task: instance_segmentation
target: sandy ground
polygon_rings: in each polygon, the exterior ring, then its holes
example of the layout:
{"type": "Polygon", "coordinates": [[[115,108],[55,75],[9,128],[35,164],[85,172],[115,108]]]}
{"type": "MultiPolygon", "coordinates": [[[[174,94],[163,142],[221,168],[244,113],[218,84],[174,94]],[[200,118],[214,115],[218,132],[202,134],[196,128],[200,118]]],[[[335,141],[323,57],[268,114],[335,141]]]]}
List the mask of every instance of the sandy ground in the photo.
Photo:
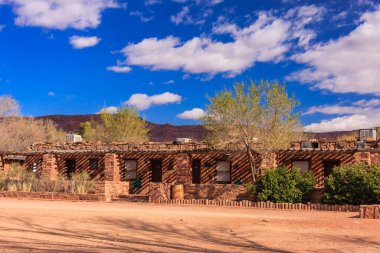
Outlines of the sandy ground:
{"type": "Polygon", "coordinates": [[[244,208],[158,205],[152,204],[75,202],[0,199],[0,252],[169,252],[380,252],[380,220],[361,220],[353,213],[342,213],[309,211],[265,210],[244,208]]]}

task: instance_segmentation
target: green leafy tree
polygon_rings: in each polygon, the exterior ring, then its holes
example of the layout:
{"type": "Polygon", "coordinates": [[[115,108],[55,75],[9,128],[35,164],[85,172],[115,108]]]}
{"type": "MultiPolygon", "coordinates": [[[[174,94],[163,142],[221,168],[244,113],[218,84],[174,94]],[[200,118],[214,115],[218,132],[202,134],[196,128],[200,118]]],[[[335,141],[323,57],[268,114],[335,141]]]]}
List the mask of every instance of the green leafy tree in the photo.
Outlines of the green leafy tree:
{"type": "Polygon", "coordinates": [[[255,183],[247,186],[247,190],[256,193],[257,198],[263,201],[269,201],[277,203],[282,202],[293,203],[297,203],[302,202],[306,195],[311,192],[314,188],[315,183],[315,179],[313,175],[310,171],[306,172],[302,172],[298,169],[294,169],[288,170],[285,168],[278,168],[271,170],[266,170],[264,175],[255,183]]]}
{"type": "Polygon", "coordinates": [[[321,200],[323,203],[334,204],[352,204],[356,205],[363,204],[380,204],[380,168],[376,166],[369,166],[362,163],[355,163],[357,164],[345,165],[335,167],[332,173],[326,180],[324,192],[321,200]]]}
{"type": "Polygon", "coordinates": [[[117,142],[126,142],[139,143],[144,142],[148,140],[148,133],[149,131],[147,127],[146,121],[139,117],[137,109],[132,107],[123,107],[118,109],[116,113],[110,113],[104,110],[100,113],[101,123],[94,122],[96,121],[85,122],[81,124],[81,132],[85,140],[90,141],[101,141],[106,143],[117,142]]]}
{"type": "Polygon", "coordinates": [[[253,179],[254,183],[260,174],[261,176],[261,162],[274,150],[287,147],[292,140],[299,136],[300,129],[299,120],[299,114],[293,112],[298,103],[294,97],[289,97],[284,86],[276,82],[262,81],[258,83],[251,81],[249,85],[244,82],[235,84],[231,90],[226,89],[216,94],[215,97],[208,97],[210,103],[207,106],[207,111],[206,116],[202,118],[205,126],[209,131],[207,141],[216,146],[226,146],[232,143],[238,144],[244,146],[248,156],[253,179]]]}

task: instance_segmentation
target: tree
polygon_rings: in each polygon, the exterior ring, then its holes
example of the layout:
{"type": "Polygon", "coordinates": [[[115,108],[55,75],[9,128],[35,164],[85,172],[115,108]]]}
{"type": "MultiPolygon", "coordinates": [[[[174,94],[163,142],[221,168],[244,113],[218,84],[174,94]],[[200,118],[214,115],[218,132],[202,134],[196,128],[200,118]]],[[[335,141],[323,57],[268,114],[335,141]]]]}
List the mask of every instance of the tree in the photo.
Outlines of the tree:
{"type": "Polygon", "coordinates": [[[8,117],[13,116],[18,116],[20,113],[20,107],[17,101],[11,96],[7,95],[2,95],[4,96],[0,96],[0,118],[8,117]]]}
{"type": "Polygon", "coordinates": [[[55,124],[50,120],[46,120],[36,119],[28,117],[6,117],[1,119],[0,124],[0,151],[27,151],[31,145],[37,142],[47,142],[51,143],[60,142],[64,142],[65,138],[65,133],[62,131],[56,128],[55,124]]]}
{"type": "Polygon", "coordinates": [[[93,121],[87,122],[81,124],[81,131],[83,136],[85,140],[90,141],[101,141],[106,143],[117,142],[126,142],[139,143],[144,142],[148,140],[148,129],[145,121],[139,117],[137,109],[132,107],[123,107],[118,109],[116,113],[113,114],[108,112],[105,109],[100,112],[101,123],[93,121]]]}
{"type": "Polygon", "coordinates": [[[225,146],[232,143],[242,145],[246,150],[249,160],[253,181],[255,182],[261,173],[261,166],[256,166],[256,164],[260,164],[272,151],[277,149],[286,148],[300,130],[299,121],[299,114],[292,112],[298,103],[294,97],[289,97],[284,86],[276,82],[262,81],[257,84],[250,80],[250,85],[246,85],[245,82],[235,83],[232,90],[225,90],[218,93],[213,97],[208,97],[209,101],[206,116],[202,118],[204,124],[209,133],[206,138],[213,145],[225,146]]]}

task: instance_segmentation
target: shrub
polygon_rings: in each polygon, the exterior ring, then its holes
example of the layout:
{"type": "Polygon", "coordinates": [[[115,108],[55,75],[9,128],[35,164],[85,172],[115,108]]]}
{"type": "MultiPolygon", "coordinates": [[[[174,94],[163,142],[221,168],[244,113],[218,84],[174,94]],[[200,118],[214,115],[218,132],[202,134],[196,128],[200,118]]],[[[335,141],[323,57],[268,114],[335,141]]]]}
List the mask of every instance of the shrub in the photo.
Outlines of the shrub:
{"type": "Polygon", "coordinates": [[[77,172],[72,175],[72,179],[74,183],[74,188],[76,193],[85,194],[94,189],[94,184],[91,180],[91,177],[89,173],[85,171],[81,171],[83,172],[77,172]]]}
{"type": "Polygon", "coordinates": [[[380,204],[380,168],[375,166],[369,166],[362,163],[357,163],[350,165],[344,165],[339,167],[335,167],[334,170],[326,180],[324,192],[321,201],[327,204],[352,204],[356,205],[363,204],[380,204]]]}
{"type": "Polygon", "coordinates": [[[315,183],[315,178],[311,172],[302,172],[298,169],[294,169],[288,170],[285,168],[277,168],[273,170],[266,170],[264,175],[255,183],[247,186],[247,190],[256,193],[258,199],[262,201],[280,202],[297,203],[302,202],[306,194],[310,193],[314,187],[315,183]]]}

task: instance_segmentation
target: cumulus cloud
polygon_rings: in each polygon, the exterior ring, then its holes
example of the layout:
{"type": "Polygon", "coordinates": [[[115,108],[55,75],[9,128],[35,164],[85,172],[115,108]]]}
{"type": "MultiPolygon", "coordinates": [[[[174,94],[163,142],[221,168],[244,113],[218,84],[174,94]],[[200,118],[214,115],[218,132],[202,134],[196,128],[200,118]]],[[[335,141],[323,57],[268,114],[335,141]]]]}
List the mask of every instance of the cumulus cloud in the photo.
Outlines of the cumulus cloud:
{"type": "Polygon", "coordinates": [[[106,68],[108,69],[106,70],[112,71],[116,73],[128,73],[133,69],[127,66],[110,66],[106,68]]]}
{"type": "Polygon", "coordinates": [[[329,105],[315,106],[310,108],[304,115],[319,113],[327,115],[336,115],[337,117],[330,119],[322,120],[321,122],[315,123],[305,126],[305,131],[317,132],[336,131],[353,130],[363,128],[368,128],[380,126],[380,99],[375,98],[368,100],[359,100],[354,102],[349,105],[344,105],[340,104],[336,105],[329,105]]]}
{"type": "Polygon", "coordinates": [[[98,27],[101,21],[101,13],[106,9],[120,7],[116,0],[7,0],[3,3],[11,5],[16,16],[15,23],[20,26],[34,26],[55,29],[62,29],[73,28],[81,30],[89,28],[94,28],[98,27]]]}
{"type": "Polygon", "coordinates": [[[175,103],[179,103],[182,101],[182,97],[179,95],[168,92],[164,93],[150,96],[146,94],[139,94],[141,93],[134,94],[130,97],[128,101],[125,102],[126,105],[135,107],[140,110],[144,110],[150,108],[151,106],[158,105],[163,105],[175,103]]]}
{"type": "Polygon", "coordinates": [[[104,112],[108,113],[113,114],[117,113],[118,109],[118,107],[112,106],[108,106],[110,107],[106,107],[102,109],[98,112],[96,113],[98,114],[104,112]]]}
{"type": "Polygon", "coordinates": [[[49,93],[48,91],[48,96],[55,96],[56,95],[55,92],[50,91],[49,93]]]}
{"type": "Polygon", "coordinates": [[[206,115],[206,112],[202,109],[198,108],[194,108],[194,109],[186,111],[183,112],[177,115],[178,118],[183,119],[198,120],[206,115]]]}
{"type": "Polygon", "coordinates": [[[234,25],[229,25],[216,28],[215,32],[219,34],[227,34],[231,36],[233,40],[232,42],[223,42],[204,37],[195,37],[182,43],[179,38],[171,36],[162,39],[154,38],[148,38],[136,44],[130,44],[121,51],[126,56],[125,64],[145,67],[154,70],[180,70],[189,73],[214,75],[220,73],[224,73],[230,76],[235,76],[253,65],[257,62],[263,62],[278,61],[282,58],[284,53],[289,49],[286,43],[290,24],[280,19],[276,19],[265,13],[261,13],[257,21],[248,27],[241,29],[234,25]]]}
{"type": "Polygon", "coordinates": [[[292,59],[299,63],[308,64],[307,68],[297,72],[292,73],[287,79],[293,81],[298,81],[302,83],[312,83],[316,88],[329,90],[335,93],[357,93],[361,94],[372,93],[380,94],[380,29],[380,7],[376,11],[364,13],[361,17],[361,23],[357,28],[347,35],[331,41],[311,47],[308,51],[294,55],[292,59]]]}
{"type": "Polygon", "coordinates": [[[76,49],[82,49],[84,48],[96,46],[100,41],[101,39],[95,36],[88,37],[80,36],[74,36],[70,37],[70,44],[76,49]]]}

